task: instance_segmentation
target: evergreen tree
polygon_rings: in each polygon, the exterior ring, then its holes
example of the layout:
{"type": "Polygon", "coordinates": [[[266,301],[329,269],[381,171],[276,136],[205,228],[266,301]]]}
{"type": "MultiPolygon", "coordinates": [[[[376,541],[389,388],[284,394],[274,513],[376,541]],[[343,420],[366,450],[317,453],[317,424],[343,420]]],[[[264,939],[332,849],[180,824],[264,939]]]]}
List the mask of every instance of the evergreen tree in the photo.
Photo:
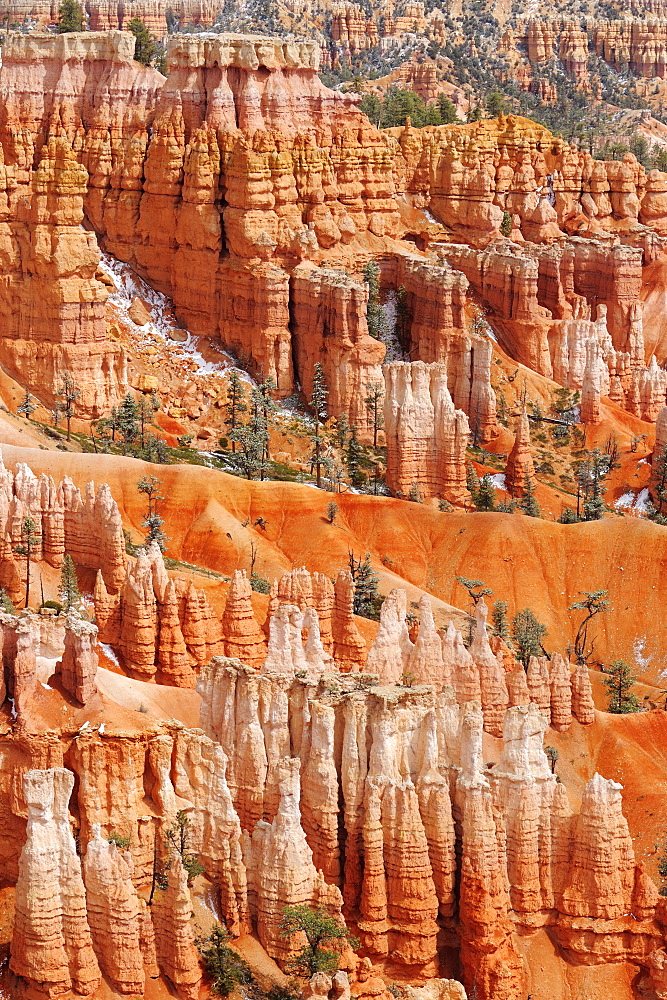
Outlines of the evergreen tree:
{"type": "Polygon", "coordinates": [[[132,444],[138,439],[140,434],[139,419],[140,415],[137,403],[132,394],[128,392],[124,398],[118,410],[118,429],[123,441],[123,453],[125,453],[126,446],[132,444]]]}
{"type": "Polygon", "coordinates": [[[588,630],[590,622],[595,616],[610,610],[612,604],[607,600],[608,590],[599,590],[594,592],[581,592],[584,598],[573,603],[567,610],[581,610],[585,612],[584,617],[579,625],[575,638],[573,649],[577,659],[577,664],[585,664],[592,654],[594,642],[588,643],[588,630]]]}
{"type": "Polygon", "coordinates": [[[280,935],[285,938],[293,938],[294,934],[306,939],[306,945],[291,959],[289,967],[291,972],[308,979],[318,973],[335,974],[339,968],[340,953],[345,945],[355,948],[359,943],[350,933],[343,922],[339,921],[322,907],[313,908],[304,903],[284,907],[280,928],[280,935]]]}
{"type": "Polygon", "coordinates": [[[468,462],[466,469],[466,474],[467,488],[470,494],[473,504],[476,504],[476,500],[480,485],[480,481],[476,471],[472,463],[468,462]]]}
{"type": "Polygon", "coordinates": [[[379,614],[379,578],[372,568],[370,554],[366,553],[363,560],[360,558],[356,560],[352,551],[348,553],[350,571],[355,586],[354,601],[354,613],[367,618],[377,618],[379,614]]]}
{"type": "Polygon", "coordinates": [[[334,501],[330,501],[327,505],[326,512],[326,516],[329,523],[333,525],[335,522],[339,509],[338,504],[334,501]]]}
{"type": "Polygon", "coordinates": [[[347,444],[348,436],[350,432],[350,428],[346,414],[342,413],[336,420],[335,439],[336,443],[340,449],[344,449],[347,444]]]}
{"type": "Polygon", "coordinates": [[[383,403],[384,395],[384,384],[380,382],[366,383],[367,394],[364,401],[373,426],[373,448],[377,450],[377,443],[378,431],[384,427],[383,403]]]}
{"type": "Polygon", "coordinates": [[[134,60],[146,66],[150,66],[155,58],[157,49],[156,43],[142,20],[138,17],[134,17],[129,22],[127,26],[128,30],[135,36],[135,43],[134,60]]]}
{"type": "Polygon", "coordinates": [[[455,105],[453,103],[446,95],[440,95],[437,101],[438,108],[442,124],[453,124],[459,122],[459,120],[455,105]]]}
{"type": "Polygon", "coordinates": [[[531,656],[539,656],[544,654],[542,640],[547,634],[548,630],[537,618],[531,608],[523,608],[514,618],[512,624],[512,638],[518,659],[522,662],[526,670],[531,656]]]}
{"type": "Polygon", "coordinates": [[[474,500],[475,506],[478,511],[493,511],[495,508],[495,491],[493,483],[489,474],[486,472],[480,481],[474,500]]]}
{"type": "Polygon", "coordinates": [[[494,634],[501,638],[511,648],[512,646],[509,622],[507,616],[508,605],[506,601],[499,600],[494,603],[491,616],[492,618],[494,634]]]}
{"type": "Polygon", "coordinates": [[[263,480],[266,469],[270,462],[270,437],[269,428],[270,420],[277,410],[277,406],[273,398],[273,394],[276,390],[276,382],[271,378],[267,378],[251,391],[253,430],[260,440],[261,446],[261,452],[259,459],[260,480],[263,480]]]}
{"type": "Polygon", "coordinates": [[[204,966],[212,981],[212,993],[219,997],[227,997],[239,987],[249,987],[253,982],[252,972],[246,961],[233,949],[228,945],[232,937],[226,929],[215,923],[210,933],[205,939],[196,941],[204,966]]]}
{"type": "Polygon", "coordinates": [[[59,594],[62,605],[66,611],[80,608],[81,599],[75,567],[70,554],[65,554],[61,570],[59,590],[59,594]]]}
{"type": "Polygon", "coordinates": [[[607,675],[603,681],[608,693],[609,700],[608,705],[608,712],[615,714],[627,714],[636,712],[641,709],[636,695],[632,692],[632,688],[637,679],[626,662],[622,660],[614,660],[606,672],[607,675]]]}
{"type": "Polygon", "coordinates": [[[15,549],[16,553],[25,557],[26,561],[26,578],[25,601],[25,608],[29,607],[30,585],[30,563],[33,553],[40,538],[40,533],[37,525],[31,516],[25,516],[22,521],[21,526],[21,542],[15,549]]]}
{"type": "Polygon", "coordinates": [[[157,503],[165,497],[160,493],[161,482],[154,476],[144,476],[138,481],[137,486],[138,491],[146,496],[148,504],[147,513],[142,522],[143,526],[147,531],[145,542],[147,548],[154,540],[158,545],[161,551],[165,551],[168,539],[163,529],[164,520],[157,512],[157,503]]]}
{"type": "Polygon", "coordinates": [[[505,113],[506,105],[504,95],[498,91],[493,91],[488,95],[486,104],[487,112],[491,117],[495,118],[505,113]]]}
{"type": "Polygon", "coordinates": [[[39,404],[37,402],[34,396],[33,397],[27,388],[23,397],[17,409],[17,413],[24,415],[27,419],[31,419],[32,414],[37,408],[39,404]]]}
{"type": "Polygon", "coordinates": [[[653,479],[655,484],[651,499],[657,506],[658,513],[662,515],[664,503],[667,499],[667,448],[666,446],[655,460],[653,466],[653,479]]]}
{"type": "Polygon", "coordinates": [[[60,409],[65,417],[67,426],[67,440],[70,441],[71,437],[71,433],[70,429],[71,421],[75,414],[76,401],[80,395],[80,390],[76,385],[70,371],[65,371],[61,377],[62,381],[62,389],[54,395],[62,400],[60,409]]]}
{"type": "Polygon", "coordinates": [[[257,433],[255,425],[252,421],[245,425],[237,426],[230,436],[234,445],[238,445],[238,450],[234,452],[235,463],[248,480],[254,480],[263,465],[263,456],[265,452],[265,439],[263,433],[257,433]]]}
{"type": "Polygon", "coordinates": [[[493,593],[492,589],[486,586],[483,580],[466,578],[458,575],[455,580],[466,589],[473,606],[476,608],[478,603],[482,598],[490,595],[493,593]]]}
{"type": "Polygon", "coordinates": [[[412,502],[420,503],[420,504],[424,502],[422,493],[419,485],[417,482],[413,482],[410,488],[408,495],[408,500],[412,502]]]}
{"type": "Polygon", "coordinates": [[[59,9],[58,33],[62,33],[79,32],[84,30],[84,17],[82,7],[74,0],[62,0],[59,9]]]}
{"type": "Polygon", "coordinates": [[[364,269],[364,279],[368,286],[367,322],[369,334],[376,339],[381,340],[384,332],[384,312],[380,303],[380,269],[375,261],[369,260],[364,269]]]}
{"type": "Polygon", "coordinates": [[[402,283],[397,290],[396,301],[396,317],[395,334],[401,348],[404,353],[408,351],[410,344],[410,335],[412,323],[412,314],[409,306],[408,295],[404,285],[402,283]]]}
{"type": "Polygon", "coordinates": [[[604,500],[605,478],[610,471],[611,457],[596,448],[592,451],[587,453],[585,458],[578,463],[575,475],[583,500],[583,520],[587,521],[601,519],[604,512],[604,500]]]}
{"type": "Polygon", "coordinates": [[[188,876],[188,886],[199,875],[206,872],[198,857],[190,848],[190,820],[185,810],[178,810],[175,818],[165,835],[166,845],[170,852],[175,850],[180,856],[180,860],[188,876]]]}
{"type": "Polygon", "coordinates": [[[0,609],[9,614],[16,615],[17,611],[4,587],[0,587],[0,609]]]}
{"type": "Polygon", "coordinates": [[[519,507],[525,515],[538,518],[541,517],[540,509],[535,498],[535,485],[534,481],[530,475],[526,473],[524,478],[523,495],[519,503],[519,507]]]}
{"type": "Polygon", "coordinates": [[[242,414],[247,412],[243,382],[237,370],[233,368],[229,372],[227,381],[226,400],[224,410],[226,415],[224,423],[228,430],[232,446],[232,453],[236,451],[237,442],[233,435],[242,422],[242,414]]]}
{"type": "Polygon", "coordinates": [[[356,436],[356,429],[353,424],[350,430],[350,436],[345,451],[344,459],[346,464],[349,481],[353,487],[358,488],[362,486],[365,481],[365,477],[360,466],[363,456],[363,449],[356,436]]]}
{"type": "Polygon", "coordinates": [[[500,232],[504,237],[509,237],[512,230],[512,216],[506,209],[503,213],[503,215],[500,227],[500,232]]]}
{"type": "Polygon", "coordinates": [[[322,449],[322,442],[320,432],[320,426],[327,418],[327,402],[329,391],[322,365],[318,362],[314,365],[313,380],[313,386],[310,401],[310,406],[315,419],[315,433],[312,438],[314,448],[311,459],[316,471],[316,486],[321,489],[322,449]]]}
{"type": "Polygon", "coordinates": [[[552,774],[555,773],[555,767],[560,755],[556,747],[548,746],[543,749],[550,763],[551,769],[552,774]]]}

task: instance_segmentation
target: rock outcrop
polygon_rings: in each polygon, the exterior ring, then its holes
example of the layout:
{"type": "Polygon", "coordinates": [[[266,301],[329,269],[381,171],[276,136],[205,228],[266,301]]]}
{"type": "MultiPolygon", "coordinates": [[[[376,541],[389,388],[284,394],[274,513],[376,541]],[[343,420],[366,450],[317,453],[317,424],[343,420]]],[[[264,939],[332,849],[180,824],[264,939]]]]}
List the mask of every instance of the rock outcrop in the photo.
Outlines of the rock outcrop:
{"type": "MultiPolygon", "coordinates": [[[[215,617],[204,592],[182,580],[170,580],[159,548],[155,542],[146,550],[140,550],[136,560],[128,566],[122,587],[117,594],[109,594],[100,573],[97,578],[94,594],[95,610],[102,640],[119,651],[128,670],[141,679],[158,679],[169,686],[194,687],[197,678],[194,669],[222,650],[222,630],[220,621],[215,617]]],[[[246,612],[234,595],[233,618],[227,618],[234,642],[237,623],[246,612]]],[[[242,597],[243,581],[236,582],[235,593],[242,597]]]]}
{"type": "Polygon", "coordinates": [[[86,898],[80,863],[68,819],[68,804],[74,785],[72,772],[61,768],[49,770],[30,770],[23,779],[23,791],[28,813],[26,840],[21,853],[16,891],[16,914],[11,946],[10,966],[13,972],[27,981],[33,989],[47,996],[74,990],[85,997],[94,994],[100,982],[100,972],[93,948],[87,915],[86,898]]]}
{"type": "Polygon", "coordinates": [[[530,434],[528,417],[524,408],[521,413],[517,427],[514,441],[505,470],[505,488],[511,497],[523,496],[526,478],[534,484],[534,468],[530,443],[530,434]]]}
{"type": "Polygon", "coordinates": [[[387,446],[387,484],[392,491],[407,497],[416,490],[425,499],[438,497],[461,503],[466,495],[465,459],[469,430],[468,420],[463,412],[455,409],[447,385],[447,369],[442,363],[394,362],[384,367],[385,387],[384,415],[387,446]]]}

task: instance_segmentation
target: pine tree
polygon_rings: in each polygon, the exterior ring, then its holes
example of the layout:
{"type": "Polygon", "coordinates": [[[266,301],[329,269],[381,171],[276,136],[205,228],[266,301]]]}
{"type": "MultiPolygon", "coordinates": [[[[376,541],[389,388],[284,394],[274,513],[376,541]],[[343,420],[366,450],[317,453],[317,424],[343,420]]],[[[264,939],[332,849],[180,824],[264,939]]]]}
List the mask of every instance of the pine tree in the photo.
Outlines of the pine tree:
{"type": "Polygon", "coordinates": [[[71,556],[69,554],[65,554],[61,570],[59,590],[59,596],[65,610],[79,609],[81,601],[81,595],[79,590],[76,572],[71,556]]]}
{"type": "Polygon", "coordinates": [[[313,380],[313,386],[310,401],[310,406],[315,419],[315,432],[312,438],[314,449],[311,459],[316,471],[316,486],[321,489],[322,451],[322,442],[320,432],[320,426],[327,418],[327,400],[329,393],[328,387],[322,365],[318,362],[314,365],[313,380]]]}
{"type": "Polygon", "coordinates": [[[277,410],[277,406],[273,398],[273,394],[276,390],[276,382],[270,377],[259,384],[256,389],[251,390],[253,410],[254,431],[261,439],[260,474],[260,479],[263,480],[266,469],[270,461],[270,434],[269,430],[270,420],[277,410]]]}
{"type": "Polygon", "coordinates": [[[37,402],[35,397],[31,394],[27,388],[26,388],[24,396],[21,401],[21,402],[17,408],[17,413],[24,415],[27,419],[31,419],[32,414],[37,408],[39,404],[37,402]]]}
{"type": "Polygon", "coordinates": [[[410,344],[410,334],[412,322],[412,316],[409,305],[408,295],[404,285],[401,284],[397,290],[396,303],[396,317],[395,334],[401,348],[404,353],[408,351],[410,344]]]}
{"type": "Polygon", "coordinates": [[[541,623],[530,608],[523,608],[514,618],[512,624],[512,637],[517,657],[521,660],[526,670],[529,663],[530,657],[543,655],[544,651],[542,644],[542,640],[548,633],[546,626],[541,623]]]}
{"type": "Polygon", "coordinates": [[[233,435],[234,431],[242,424],[242,414],[247,412],[243,382],[237,370],[233,368],[229,371],[227,383],[227,397],[224,409],[226,414],[224,423],[228,430],[232,446],[232,452],[235,452],[237,442],[233,435]]]}
{"type": "Polygon", "coordinates": [[[336,443],[340,449],[344,449],[346,447],[348,438],[350,432],[350,428],[346,414],[342,413],[336,420],[335,439],[336,443]]]}
{"type": "Polygon", "coordinates": [[[123,440],[123,453],[125,453],[126,446],[134,443],[138,438],[140,434],[139,419],[139,408],[132,394],[128,392],[124,398],[118,410],[117,417],[118,430],[123,440]]]}
{"type": "Polygon", "coordinates": [[[84,30],[84,17],[82,7],[74,0],[62,0],[59,9],[58,33],[62,33],[79,32],[84,30]]]}
{"type": "Polygon", "coordinates": [[[552,774],[555,773],[555,766],[560,756],[558,751],[556,747],[550,746],[544,747],[544,752],[548,759],[550,763],[551,769],[552,774]]]}
{"type": "Polygon", "coordinates": [[[127,26],[128,30],[135,36],[135,43],[134,60],[146,66],[151,65],[156,54],[157,47],[155,42],[143,21],[139,17],[134,17],[129,22],[127,26]]]}
{"type": "Polygon", "coordinates": [[[380,382],[370,383],[366,383],[367,394],[364,401],[373,426],[373,448],[377,450],[377,443],[378,431],[384,427],[384,418],[382,405],[384,396],[384,385],[380,382]]]}
{"type": "Polygon", "coordinates": [[[67,440],[70,441],[71,437],[71,433],[70,429],[71,421],[75,414],[76,401],[80,395],[80,390],[76,385],[70,372],[65,371],[61,377],[62,381],[62,389],[54,395],[62,400],[61,407],[61,411],[65,417],[67,425],[67,440]]]}
{"type": "Polygon", "coordinates": [[[654,462],[653,469],[653,478],[655,482],[653,502],[657,504],[657,510],[659,514],[663,514],[663,506],[667,498],[667,447],[665,447],[654,462]]]}
{"type": "Polygon", "coordinates": [[[506,237],[509,237],[512,229],[512,216],[506,209],[503,213],[503,215],[500,227],[500,234],[506,237]]]}
{"type": "Polygon", "coordinates": [[[480,481],[474,500],[475,506],[478,511],[493,511],[495,508],[495,491],[493,483],[489,474],[486,472],[480,481]]]}
{"type": "Polygon", "coordinates": [[[369,260],[364,269],[364,279],[368,286],[367,323],[369,334],[376,339],[381,340],[384,332],[384,311],[380,303],[380,269],[375,261],[369,260]]]}
{"type": "Polygon", "coordinates": [[[164,520],[157,512],[157,503],[164,498],[160,491],[161,483],[155,476],[144,476],[137,483],[138,492],[146,495],[148,503],[147,513],[142,522],[143,527],[147,530],[145,541],[147,547],[155,540],[163,553],[166,549],[168,538],[163,530],[164,520]]]}
{"type": "Polygon", "coordinates": [[[594,640],[588,645],[588,630],[590,622],[594,617],[611,609],[611,603],[607,600],[608,590],[598,590],[594,592],[582,592],[583,598],[569,606],[568,610],[581,610],[586,612],[578,628],[574,643],[573,650],[576,656],[578,664],[585,664],[593,653],[594,640]]]}
{"type": "Polygon", "coordinates": [[[365,482],[365,477],[361,469],[360,464],[363,457],[363,449],[356,436],[356,429],[353,424],[350,431],[350,436],[346,448],[344,457],[349,480],[353,487],[358,488],[365,482]]]}
{"type": "Polygon", "coordinates": [[[367,618],[377,618],[379,611],[379,578],[372,568],[370,554],[366,553],[363,559],[355,560],[353,552],[348,553],[350,571],[353,579],[355,588],[354,601],[354,613],[367,618]]]}
{"type": "Polygon", "coordinates": [[[604,512],[604,496],[605,478],[610,470],[611,458],[596,448],[592,451],[587,453],[585,458],[578,464],[575,476],[581,493],[584,499],[583,508],[583,520],[587,521],[601,519],[604,512]]]}
{"type": "Polygon", "coordinates": [[[638,699],[631,689],[637,679],[626,662],[622,660],[614,660],[606,672],[607,675],[603,681],[608,693],[609,700],[608,711],[613,714],[625,714],[634,713],[640,710],[638,699]]]}
{"type": "Polygon", "coordinates": [[[509,622],[507,616],[508,605],[506,601],[499,600],[494,603],[491,616],[492,618],[494,634],[500,638],[511,648],[512,646],[509,622]]]}
{"type": "Polygon", "coordinates": [[[525,515],[538,518],[541,517],[540,509],[535,498],[535,485],[531,476],[527,472],[524,478],[523,495],[519,503],[519,507],[525,515]]]}
{"type": "Polygon", "coordinates": [[[26,562],[26,579],[25,602],[25,608],[29,607],[30,585],[30,563],[32,555],[40,538],[40,533],[37,525],[31,516],[24,516],[21,526],[21,543],[15,550],[17,554],[25,556],[26,562]]]}
{"type": "Polygon", "coordinates": [[[473,504],[476,504],[476,500],[480,485],[480,481],[474,466],[469,462],[466,468],[466,474],[467,488],[470,494],[473,504]]]}
{"type": "Polygon", "coordinates": [[[338,504],[332,500],[327,505],[326,512],[326,516],[329,523],[333,525],[335,522],[339,509],[338,504]]]}

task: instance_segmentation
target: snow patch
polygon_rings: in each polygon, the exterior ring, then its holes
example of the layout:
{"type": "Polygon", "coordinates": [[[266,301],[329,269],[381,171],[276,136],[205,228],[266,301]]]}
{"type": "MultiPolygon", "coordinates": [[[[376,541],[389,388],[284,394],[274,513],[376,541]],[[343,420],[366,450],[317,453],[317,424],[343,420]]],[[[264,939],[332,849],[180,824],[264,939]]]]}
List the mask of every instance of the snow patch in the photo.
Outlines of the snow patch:
{"type": "Polygon", "coordinates": [[[103,643],[99,643],[106,657],[117,666],[120,668],[120,663],[115,653],[110,645],[103,643]]]}
{"type": "Polygon", "coordinates": [[[616,509],[629,508],[633,508],[636,498],[635,492],[630,491],[625,493],[615,501],[614,506],[616,509]]]}
{"type": "MultiPolygon", "coordinates": [[[[180,328],[166,317],[173,314],[173,306],[169,298],[153,288],[144,281],[125,263],[106,253],[102,253],[100,267],[113,283],[116,290],[109,295],[109,300],[116,308],[125,321],[136,330],[140,338],[144,334],[139,346],[149,347],[156,335],[195,364],[198,372],[202,374],[222,373],[234,365],[234,359],[221,348],[211,343],[210,348],[220,354],[221,358],[220,362],[207,361],[198,350],[198,340],[186,330],[187,338],[183,342],[171,340],[170,331],[180,328]],[[150,305],[152,313],[151,321],[140,327],[129,318],[129,310],[134,298],[140,298],[150,305]]],[[[252,381],[246,373],[240,370],[239,375],[251,385],[252,381]]]]}
{"type": "Polygon", "coordinates": [[[633,647],[633,654],[636,662],[643,672],[647,670],[651,662],[651,657],[646,655],[646,637],[638,637],[634,640],[633,647]]]}
{"type": "Polygon", "coordinates": [[[504,490],[506,489],[505,484],[505,473],[498,473],[489,477],[495,489],[504,490]]]}

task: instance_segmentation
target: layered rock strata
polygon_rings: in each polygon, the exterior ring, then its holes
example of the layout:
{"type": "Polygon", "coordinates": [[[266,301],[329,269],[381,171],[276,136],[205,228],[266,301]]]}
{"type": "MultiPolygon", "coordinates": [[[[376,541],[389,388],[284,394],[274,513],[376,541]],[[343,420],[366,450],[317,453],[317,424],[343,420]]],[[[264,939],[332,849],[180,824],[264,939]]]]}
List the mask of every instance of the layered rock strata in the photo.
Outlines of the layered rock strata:
{"type": "Polygon", "coordinates": [[[77,564],[99,571],[109,589],[118,590],[125,576],[125,544],[120,513],[107,484],[101,484],[96,493],[94,483],[88,483],[83,496],[67,476],[57,487],[51,476],[43,474],[38,479],[25,463],[17,463],[15,474],[5,468],[0,455],[0,537],[6,559],[21,542],[21,527],[26,516],[32,517],[37,529],[33,551],[35,560],[43,559],[54,567],[60,566],[67,552],[77,564]]]}
{"type": "Polygon", "coordinates": [[[468,442],[469,426],[465,413],[455,408],[447,386],[447,368],[441,363],[426,364],[422,362],[394,362],[384,366],[385,385],[384,414],[387,449],[387,484],[392,491],[407,496],[416,489],[425,498],[440,497],[460,503],[466,496],[465,457],[468,442]]]}
{"type": "MultiPolygon", "coordinates": [[[[492,325],[515,358],[550,376],[550,321],[569,318],[557,304],[577,296],[605,305],[615,352],[630,353],[631,307],[636,301],[642,260],[654,255],[647,223],[657,232],[667,223],[658,175],[649,181],[634,158],[606,163],[569,147],[540,126],[515,117],[451,127],[376,131],[348,98],[325,89],[318,79],[315,43],[225,35],[173,35],[168,43],[169,78],[132,62],[132,38],[114,31],[95,35],[11,36],[2,50],[0,132],[5,164],[8,239],[21,226],[22,271],[13,252],[5,272],[22,276],[6,286],[7,350],[30,379],[38,356],[51,384],[67,359],[51,363],[67,347],[82,387],[82,408],[99,409],[123,384],[121,356],[104,338],[102,314],[104,287],[94,278],[98,254],[93,234],[78,231],[82,208],[105,247],[173,299],[180,321],[194,333],[217,339],[246,358],[258,374],[275,379],[281,397],[294,392],[296,376],[306,388],[314,362],[323,363],[331,384],[330,408],[367,432],[362,390],[367,380],[376,380],[384,346],[366,334],[364,286],[340,271],[341,251],[352,244],[360,264],[377,251],[394,287],[404,286],[413,316],[410,337],[419,360],[440,361],[448,353],[449,392],[483,442],[494,433],[495,417],[488,370],[490,346],[463,333],[464,277],[448,274],[438,308],[424,308],[431,264],[395,241],[381,249],[372,241],[411,235],[404,205],[422,206],[476,247],[447,249],[447,257],[493,307],[492,325]],[[27,249],[48,236],[90,263],[69,275],[66,254],[53,254],[52,272],[36,274],[27,249]],[[22,287],[41,302],[59,301],[44,334],[37,321],[22,325],[22,287]],[[497,236],[506,211],[525,251],[482,249],[497,236]],[[520,307],[513,272],[536,293],[520,307]],[[23,69],[28,61],[40,67],[35,85],[26,84],[23,69]],[[533,258],[538,255],[540,279],[535,286],[533,258]],[[91,371],[79,370],[85,353],[91,371]]],[[[566,47],[574,73],[579,42],[571,30],[566,47]]]]}
{"type": "MultiPolygon", "coordinates": [[[[153,542],[147,550],[141,550],[133,563],[129,565],[121,588],[115,594],[107,589],[102,573],[98,571],[94,593],[95,610],[101,641],[109,643],[121,653],[125,665],[132,674],[144,680],[158,679],[167,684],[183,687],[194,687],[196,676],[193,668],[207,662],[211,656],[222,651],[222,634],[221,623],[212,610],[204,592],[184,580],[170,581],[159,547],[153,542]]],[[[227,620],[231,645],[239,639],[236,623],[241,618],[247,623],[247,609],[237,597],[243,598],[243,579],[236,581],[227,620]]],[[[243,647],[252,652],[252,645],[243,647]]],[[[256,648],[263,649],[263,644],[258,643],[256,648]]],[[[259,630],[252,617],[257,635],[259,630]]]]}

